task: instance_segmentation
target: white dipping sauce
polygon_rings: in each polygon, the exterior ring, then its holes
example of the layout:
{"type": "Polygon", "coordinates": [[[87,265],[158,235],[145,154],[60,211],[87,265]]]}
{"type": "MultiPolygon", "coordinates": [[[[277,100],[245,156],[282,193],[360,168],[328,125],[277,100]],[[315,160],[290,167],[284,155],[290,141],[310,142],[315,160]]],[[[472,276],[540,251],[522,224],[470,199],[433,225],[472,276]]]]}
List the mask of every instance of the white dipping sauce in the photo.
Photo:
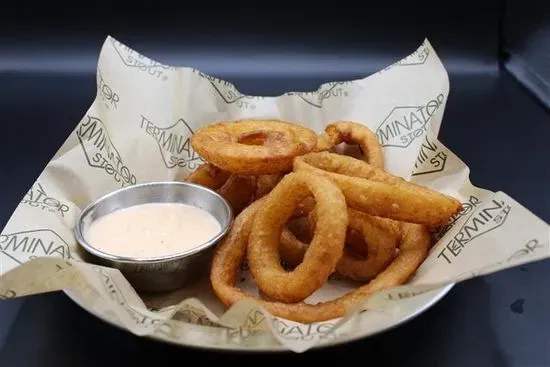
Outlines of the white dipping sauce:
{"type": "Polygon", "coordinates": [[[208,241],[219,233],[221,229],[219,222],[207,211],[191,205],[176,203],[152,203],[148,204],[142,204],[115,211],[95,220],[87,230],[86,238],[90,245],[105,253],[126,257],[139,258],[149,258],[176,254],[196,247],[208,241]]]}

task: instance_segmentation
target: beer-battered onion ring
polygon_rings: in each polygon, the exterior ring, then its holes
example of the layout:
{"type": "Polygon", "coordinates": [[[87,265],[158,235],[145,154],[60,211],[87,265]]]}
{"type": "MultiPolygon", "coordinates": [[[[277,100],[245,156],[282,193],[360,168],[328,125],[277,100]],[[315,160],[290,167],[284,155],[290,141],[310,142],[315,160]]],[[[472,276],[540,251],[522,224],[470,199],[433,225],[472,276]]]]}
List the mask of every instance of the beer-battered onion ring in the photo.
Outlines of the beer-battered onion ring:
{"type": "Polygon", "coordinates": [[[350,145],[359,145],[363,153],[365,161],[375,167],[382,169],[384,168],[384,158],[381,146],[376,135],[366,126],[359,123],[348,121],[339,121],[329,124],[325,129],[325,133],[318,137],[318,143],[315,150],[322,151],[328,150],[331,148],[344,142],[350,145]]]}
{"type": "Polygon", "coordinates": [[[362,150],[365,157],[365,161],[375,167],[382,169],[384,168],[384,158],[382,148],[375,133],[366,126],[355,122],[347,121],[340,121],[329,124],[324,130],[331,136],[334,146],[344,142],[351,145],[359,145],[362,150]]]}
{"type": "Polygon", "coordinates": [[[256,190],[254,196],[255,200],[259,199],[264,196],[271,192],[271,191],[279,182],[283,178],[284,174],[275,174],[271,175],[263,175],[257,176],[256,185],[256,190]]]}
{"type": "Polygon", "coordinates": [[[241,120],[233,122],[219,122],[204,127],[196,131],[191,138],[191,146],[202,158],[220,168],[235,174],[252,175],[276,174],[291,171],[293,158],[311,151],[316,145],[317,137],[314,131],[308,128],[288,122],[276,120],[241,120]]]}
{"type": "Polygon", "coordinates": [[[286,228],[292,232],[294,236],[295,236],[302,241],[309,243],[311,240],[314,232],[312,227],[310,224],[307,216],[302,216],[300,217],[293,217],[288,220],[284,228],[286,228]]]}
{"type": "Polygon", "coordinates": [[[285,176],[266,198],[267,199],[256,215],[250,236],[247,257],[250,271],[259,289],[272,299],[286,303],[301,301],[316,291],[325,283],[343,254],[344,243],[348,221],[348,215],[345,199],[339,187],[332,181],[326,177],[305,172],[294,172],[285,176]],[[279,252],[280,237],[284,226],[293,213],[298,204],[310,194],[316,199],[317,223],[316,230],[301,263],[290,272],[282,267],[279,252]]]}
{"type": "MultiPolygon", "coordinates": [[[[345,242],[347,252],[357,257],[361,257],[366,258],[368,250],[365,238],[361,232],[354,228],[362,228],[358,225],[356,226],[348,226],[345,242]]],[[[374,226],[394,237],[398,236],[399,230],[399,223],[390,219],[372,216],[365,213],[348,208],[348,217],[351,215],[356,217],[361,216],[361,218],[368,217],[369,224],[374,226]]],[[[309,210],[306,222],[309,228],[309,233],[313,233],[316,223],[316,219],[314,207],[309,210]]],[[[302,237],[296,235],[295,227],[288,226],[292,233],[301,241],[309,243],[311,237],[302,236],[302,237]],[[301,238],[307,238],[306,242],[301,238]]],[[[302,230],[300,235],[305,231],[302,230]]],[[[290,220],[287,224],[291,224],[290,220]]]]}
{"type": "Polygon", "coordinates": [[[246,257],[249,237],[256,212],[262,207],[268,197],[266,196],[250,205],[236,217],[233,226],[221,242],[213,256],[210,275],[211,284],[216,295],[227,308],[244,299],[255,299],[264,308],[273,315],[286,319],[304,323],[312,323],[325,321],[343,317],[367,297],[372,295],[379,291],[403,284],[408,281],[427,256],[431,243],[430,233],[425,226],[408,223],[401,223],[401,231],[402,235],[398,254],[389,266],[370,282],[336,299],[315,304],[309,304],[302,302],[292,304],[264,300],[257,296],[243,292],[236,285],[241,266],[246,257]]]}
{"type": "Polygon", "coordinates": [[[373,278],[386,268],[395,256],[400,237],[398,222],[391,221],[387,221],[383,218],[377,218],[356,210],[348,209],[349,223],[349,227],[362,235],[367,248],[367,255],[366,259],[357,257],[352,255],[352,251],[346,251],[336,268],[339,274],[349,279],[360,281],[366,281],[373,278]]]}
{"type": "Polygon", "coordinates": [[[312,152],[329,151],[336,146],[344,142],[349,145],[358,145],[363,155],[363,159],[368,163],[378,168],[384,169],[384,158],[382,148],[376,135],[371,129],[364,125],[356,122],[348,121],[338,121],[327,125],[324,132],[318,136],[316,145],[312,152]]]}
{"type": "Polygon", "coordinates": [[[314,228],[309,224],[308,216],[304,215],[305,216],[294,216],[289,219],[283,228],[280,239],[281,243],[279,250],[281,259],[287,266],[295,267],[297,265],[303,260],[303,256],[307,250],[307,246],[311,241],[314,228]]]}
{"type": "Polygon", "coordinates": [[[232,174],[222,186],[217,191],[230,205],[235,215],[241,212],[253,200],[256,189],[256,182],[257,178],[254,176],[249,176],[232,174]]]}
{"type": "Polygon", "coordinates": [[[184,180],[187,182],[197,184],[211,189],[216,190],[223,186],[228,179],[230,175],[230,173],[219,168],[209,163],[204,163],[197,168],[184,180]]]}
{"type": "Polygon", "coordinates": [[[368,254],[368,248],[363,235],[359,232],[348,227],[345,245],[346,245],[345,250],[347,253],[358,258],[366,258],[368,254]]]}
{"type": "MultiPolygon", "coordinates": [[[[348,209],[349,228],[358,232],[363,236],[365,244],[367,248],[367,258],[362,258],[355,256],[345,249],[344,254],[337,265],[336,270],[339,274],[351,280],[362,281],[370,280],[386,268],[396,254],[397,247],[400,237],[398,223],[387,221],[382,218],[373,217],[369,215],[352,209],[348,209]]],[[[290,232],[287,228],[281,235],[280,254],[282,260],[286,263],[292,266],[298,265],[302,260],[304,254],[308,247],[308,244],[301,241],[290,232]]],[[[311,211],[310,220],[316,226],[316,211],[311,211]]]]}
{"type": "Polygon", "coordinates": [[[300,203],[298,205],[292,216],[295,217],[307,216],[314,208],[315,206],[315,200],[312,196],[308,196],[300,203]]]}
{"type": "Polygon", "coordinates": [[[326,132],[323,133],[317,136],[317,141],[316,145],[312,151],[313,152],[317,152],[328,151],[334,147],[335,145],[334,141],[331,135],[330,135],[326,132]]]}
{"type": "Polygon", "coordinates": [[[305,253],[307,252],[308,242],[304,241],[298,238],[294,232],[286,225],[281,232],[279,254],[280,252],[280,259],[287,265],[294,267],[298,265],[302,262],[305,253]]]}
{"type": "Polygon", "coordinates": [[[295,158],[294,163],[294,171],[298,172],[303,171],[313,174],[320,174],[330,178],[341,188],[349,207],[376,216],[435,227],[444,223],[453,215],[461,210],[462,206],[461,202],[455,198],[407,181],[402,178],[392,175],[365,162],[349,157],[328,152],[321,152],[317,153],[311,153],[295,158]]]}

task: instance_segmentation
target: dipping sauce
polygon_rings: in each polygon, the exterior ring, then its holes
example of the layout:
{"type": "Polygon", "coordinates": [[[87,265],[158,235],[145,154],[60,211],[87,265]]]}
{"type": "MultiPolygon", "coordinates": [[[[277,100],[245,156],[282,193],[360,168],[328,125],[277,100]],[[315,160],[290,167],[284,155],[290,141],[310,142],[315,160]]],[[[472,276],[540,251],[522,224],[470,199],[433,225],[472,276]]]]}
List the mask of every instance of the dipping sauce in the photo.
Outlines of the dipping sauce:
{"type": "Polygon", "coordinates": [[[90,245],[105,253],[126,257],[139,258],[149,258],[176,254],[199,246],[210,240],[220,232],[221,227],[217,220],[208,212],[192,205],[176,203],[151,203],[142,204],[115,211],[95,220],[86,231],[85,237],[90,245]]]}

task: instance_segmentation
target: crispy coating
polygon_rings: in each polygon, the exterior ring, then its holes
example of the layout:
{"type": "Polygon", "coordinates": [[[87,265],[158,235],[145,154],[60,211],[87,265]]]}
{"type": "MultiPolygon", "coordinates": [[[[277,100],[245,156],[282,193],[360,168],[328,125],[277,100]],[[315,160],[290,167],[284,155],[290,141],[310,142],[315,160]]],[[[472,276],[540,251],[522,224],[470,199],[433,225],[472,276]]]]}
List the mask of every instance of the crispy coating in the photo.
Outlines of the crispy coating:
{"type": "Polygon", "coordinates": [[[296,209],[293,214],[293,217],[297,217],[306,216],[314,209],[315,205],[315,199],[311,196],[307,196],[303,201],[299,203],[296,209]]]}
{"type": "Polygon", "coordinates": [[[302,241],[309,243],[311,241],[314,231],[314,227],[311,226],[307,216],[303,216],[295,217],[294,216],[289,219],[285,225],[285,227],[292,232],[294,236],[295,236],[302,241]]]}
{"type": "Polygon", "coordinates": [[[398,254],[388,267],[367,284],[353,290],[339,298],[325,302],[314,304],[309,304],[301,302],[291,304],[264,300],[259,297],[246,293],[236,287],[237,280],[241,266],[246,257],[249,237],[256,212],[264,205],[266,196],[250,205],[236,218],[230,231],[222,241],[214,254],[211,269],[210,278],[213,289],[217,296],[226,307],[230,307],[238,301],[251,298],[257,300],[267,311],[276,316],[297,322],[310,323],[325,321],[341,317],[358,305],[364,298],[382,290],[402,284],[409,280],[426,257],[431,244],[430,233],[426,227],[418,224],[404,223],[400,224],[402,234],[398,254]]]}
{"type": "Polygon", "coordinates": [[[323,148],[329,146],[333,147],[344,142],[351,145],[359,145],[364,155],[364,160],[368,163],[375,167],[382,169],[384,168],[384,158],[381,146],[376,135],[366,126],[359,123],[348,121],[340,121],[329,124],[325,129],[325,133],[319,138],[320,142],[316,147],[323,148]]]}
{"type": "Polygon", "coordinates": [[[205,163],[200,166],[187,177],[185,181],[207,187],[218,192],[223,197],[227,200],[229,204],[232,208],[235,215],[239,213],[252,201],[256,190],[256,177],[252,176],[235,175],[221,169],[209,163],[205,163]]]}
{"type": "Polygon", "coordinates": [[[313,174],[320,174],[330,178],[341,188],[349,207],[376,216],[435,227],[445,222],[453,215],[462,209],[462,205],[459,200],[422,186],[407,181],[402,178],[392,175],[365,162],[349,157],[327,152],[311,153],[298,157],[294,161],[294,172],[304,171],[313,174]]]}
{"type": "Polygon", "coordinates": [[[312,152],[317,152],[328,151],[333,148],[335,144],[331,135],[330,135],[326,132],[323,133],[317,136],[317,143],[312,152]]]}
{"type": "Polygon", "coordinates": [[[365,126],[349,121],[338,121],[327,126],[324,133],[318,136],[308,128],[278,120],[242,120],[233,122],[220,122],[201,129],[192,136],[191,145],[209,164],[200,166],[187,180],[215,189],[229,201],[236,215],[230,230],[219,244],[212,259],[210,278],[214,292],[226,307],[248,298],[256,299],[267,311],[276,316],[304,323],[320,322],[345,316],[367,297],[379,291],[406,283],[425,259],[432,244],[429,229],[447,221],[449,217],[461,210],[461,203],[453,198],[385,172],[383,154],[375,134],[365,126]],[[303,301],[323,286],[334,272],[365,284],[336,299],[309,305],[303,301]],[[257,287],[269,300],[242,291],[236,286],[243,261],[248,261],[248,267],[257,287]],[[340,142],[351,148],[360,147],[365,154],[359,159],[335,153],[340,142]],[[281,260],[292,269],[287,270],[281,260]]]}
{"type": "Polygon", "coordinates": [[[355,230],[363,236],[367,251],[367,258],[361,258],[352,255],[351,251],[344,254],[336,268],[339,274],[349,279],[360,281],[365,281],[373,278],[386,268],[396,255],[396,251],[400,238],[397,222],[386,220],[383,218],[374,217],[362,212],[348,208],[349,229],[355,230]]]}
{"type": "Polygon", "coordinates": [[[348,227],[346,238],[345,255],[346,253],[356,258],[365,259],[368,255],[368,248],[363,235],[358,231],[348,227]]]}
{"type": "Polygon", "coordinates": [[[275,174],[271,175],[261,175],[257,177],[256,184],[256,190],[254,196],[255,200],[259,199],[264,196],[271,192],[271,191],[279,182],[284,176],[284,174],[275,174]]]}
{"type": "Polygon", "coordinates": [[[252,176],[238,175],[232,174],[227,180],[222,187],[217,190],[220,195],[225,198],[231,207],[235,215],[241,212],[253,200],[256,189],[256,177],[252,176]]]}
{"type": "MultiPolygon", "coordinates": [[[[362,281],[370,280],[384,270],[394,257],[400,237],[398,223],[369,215],[352,209],[348,209],[348,215],[349,225],[346,240],[346,248],[343,256],[336,267],[336,271],[341,275],[351,280],[362,281]],[[367,250],[367,258],[357,256],[358,248],[352,248],[352,251],[347,250],[350,229],[360,233],[363,238],[362,244],[367,250]]],[[[290,265],[294,266],[299,265],[309,245],[298,239],[289,229],[285,229],[281,235],[280,252],[282,260],[290,265]]],[[[312,211],[310,215],[310,222],[314,227],[316,223],[316,211],[312,211]]],[[[351,246],[359,246],[357,242],[351,246]]]]}
{"type": "Polygon", "coordinates": [[[293,123],[276,120],[240,120],[233,122],[219,122],[204,127],[196,131],[191,138],[191,144],[194,150],[207,161],[231,173],[247,175],[268,175],[291,171],[293,158],[311,151],[317,143],[317,136],[313,130],[293,123]]]}
{"type": "Polygon", "coordinates": [[[376,135],[371,129],[364,125],[353,121],[338,121],[327,125],[324,132],[317,137],[317,143],[312,152],[332,151],[336,146],[344,142],[349,145],[357,145],[363,154],[363,159],[368,163],[378,168],[384,169],[384,158],[382,148],[376,135]]]}
{"type": "MultiPolygon", "coordinates": [[[[311,235],[314,231],[314,224],[307,218],[310,216],[293,216],[286,224],[281,235],[281,245],[280,249],[281,259],[289,266],[296,266],[302,261],[307,245],[311,240],[311,235]]],[[[345,241],[344,256],[352,256],[357,259],[366,259],[368,252],[368,248],[363,235],[357,231],[348,226],[345,241]]]]}
{"type": "Polygon", "coordinates": [[[192,172],[185,180],[187,182],[194,183],[211,189],[216,190],[223,186],[228,179],[231,174],[209,163],[204,163],[192,172]]]}
{"type": "Polygon", "coordinates": [[[256,214],[249,241],[247,258],[251,273],[259,289],[272,299],[288,303],[302,301],[322,286],[333,272],[342,255],[348,222],[348,216],[345,198],[337,185],[326,177],[305,172],[294,172],[285,176],[267,197],[267,199],[256,214]],[[317,223],[315,232],[301,263],[290,272],[282,267],[279,252],[280,238],[284,225],[291,216],[298,204],[310,194],[316,199],[317,223]]]}

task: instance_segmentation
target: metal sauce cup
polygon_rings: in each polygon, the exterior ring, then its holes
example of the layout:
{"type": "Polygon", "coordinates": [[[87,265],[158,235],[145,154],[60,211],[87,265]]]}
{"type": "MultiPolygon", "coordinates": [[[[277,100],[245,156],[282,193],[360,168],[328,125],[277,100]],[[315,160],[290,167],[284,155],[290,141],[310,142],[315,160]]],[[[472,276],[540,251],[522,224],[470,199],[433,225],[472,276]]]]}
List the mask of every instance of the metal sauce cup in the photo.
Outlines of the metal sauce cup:
{"type": "Polygon", "coordinates": [[[85,250],[95,258],[98,264],[118,269],[138,292],[165,292],[174,290],[182,287],[197,279],[204,271],[208,269],[211,256],[218,242],[224,237],[233,221],[233,212],[226,200],[214,191],[199,185],[183,182],[151,182],[132,186],[114,191],[98,199],[87,206],[78,217],[74,230],[76,239],[85,250]],[[195,206],[209,212],[220,223],[220,232],[208,241],[194,248],[168,256],[162,256],[151,258],[135,258],[123,257],[101,251],[86,240],[86,233],[93,221],[112,212],[132,206],[150,203],[181,203],[195,206]]]}

